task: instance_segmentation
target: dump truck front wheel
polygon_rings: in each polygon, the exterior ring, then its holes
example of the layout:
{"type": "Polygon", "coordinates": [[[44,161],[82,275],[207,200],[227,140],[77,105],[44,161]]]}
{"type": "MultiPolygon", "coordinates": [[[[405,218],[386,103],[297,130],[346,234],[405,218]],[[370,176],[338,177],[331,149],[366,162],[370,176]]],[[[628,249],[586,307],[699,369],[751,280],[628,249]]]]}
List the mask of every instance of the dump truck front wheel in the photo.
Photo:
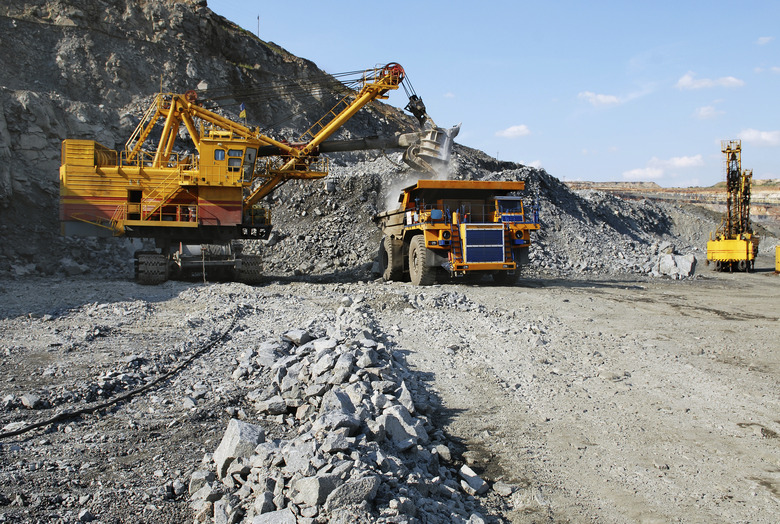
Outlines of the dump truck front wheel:
{"type": "Polygon", "coordinates": [[[431,285],[435,282],[436,272],[436,267],[427,264],[427,249],[425,243],[424,235],[417,235],[411,239],[409,253],[409,270],[412,283],[416,285],[425,286],[431,285]]]}

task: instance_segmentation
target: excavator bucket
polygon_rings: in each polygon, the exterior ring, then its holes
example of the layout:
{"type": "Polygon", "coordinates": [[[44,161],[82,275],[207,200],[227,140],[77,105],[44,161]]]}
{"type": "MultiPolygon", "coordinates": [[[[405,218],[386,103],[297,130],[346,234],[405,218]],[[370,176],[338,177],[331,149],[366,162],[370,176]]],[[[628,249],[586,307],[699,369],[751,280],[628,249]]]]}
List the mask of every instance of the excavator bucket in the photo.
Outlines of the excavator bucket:
{"type": "Polygon", "coordinates": [[[420,133],[420,140],[411,146],[404,152],[403,159],[406,164],[415,169],[426,172],[435,173],[443,166],[448,164],[454,139],[458,135],[460,128],[460,124],[448,129],[438,127],[432,127],[420,133]]]}

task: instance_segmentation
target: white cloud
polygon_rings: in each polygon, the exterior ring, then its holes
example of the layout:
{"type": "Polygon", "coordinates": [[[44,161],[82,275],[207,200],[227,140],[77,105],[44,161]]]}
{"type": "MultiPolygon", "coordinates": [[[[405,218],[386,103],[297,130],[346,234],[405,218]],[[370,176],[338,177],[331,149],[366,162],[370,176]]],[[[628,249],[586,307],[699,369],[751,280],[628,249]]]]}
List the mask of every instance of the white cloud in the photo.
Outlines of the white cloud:
{"type": "Polygon", "coordinates": [[[674,168],[682,168],[695,167],[705,165],[701,154],[691,156],[673,157],[667,160],[654,157],[652,157],[648,163],[648,167],[653,167],[661,169],[674,168]]]}
{"type": "Polygon", "coordinates": [[[448,92],[444,94],[444,98],[448,98],[452,99],[456,97],[456,95],[455,94],[451,92],[448,92]]]}
{"type": "Polygon", "coordinates": [[[636,91],[624,95],[602,94],[595,93],[591,91],[585,91],[578,93],[577,98],[585,101],[596,107],[616,106],[621,105],[636,99],[647,95],[653,92],[656,87],[649,83],[648,85],[642,86],[636,91]]]}
{"type": "MultiPolygon", "coordinates": [[[[651,157],[646,168],[639,168],[623,172],[622,175],[624,180],[636,180],[641,181],[661,179],[665,177],[668,169],[682,169],[705,165],[701,154],[690,156],[673,157],[669,159],[660,159],[656,157],[651,157]]],[[[677,176],[674,172],[669,175],[673,178],[677,176]]]]}
{"type": "Polygon", "coordinates": [[[697,89],[717,87],[740,87],[744,85],[744,81],[732,76],[723,77],[715,79],[706,79],[708,78],[698,79],[695,78],[695,73],[689,71],[678,80],[676,87],[680,89],[692,90],[697,89]]]}
{"type": "Polygon", "coordinates": [[[754,42],[758,45],[765,45],[773,41],[775,37],[771,36],[763,36],[765,37],[760,37],[754,42]]]}
{"type": "Polygon", "coordinates": [[[780,67],[776,66],[774,66],[770,68],[771,71],[775,73],[780,73],[780,67]]]}
{"type": "Polygon", "coordinates": [[[747,129],[740,132],[738,136],[743,141],[761,146],[780,146],[780,131],[761,131],[753,129],[747,129]]]}
{"type": "Polygon", "coordinates": [[[584,92],[581,92],[577,95],[579,99],[585,100],[595,107],[615,105],[622,104],[621,99],[614,95],[598,94],[588,91],[584,92]]]}
{"type": "Polygon", "coordinates": [[[667,166],[673,168],[682,168],[702,166],[705,165],[701,154],[693,156],[674,157],[662,163],[667,166]]]}
{"type": "Polygon", "coordinates": [[[536,169],[540,169],[544,166],[542,166],[542,162],[539,160],[535,160],[531,162],[524,164],[530,167],[532,167],[536,169]]]}
{"type": "Polygon", "coordinates": [[[714,118],[725,113],[724,111],[716,109],[714,106],[702,106],[704,107],[697,108],[695,112],[695,116],[700,119],[707,119],[714,118]]]}
{"type": "Polygon", "coordinates": [[[638,181],[658,179],[662,178],[664,173],[663,169],[652,167],[645,168],[640,168],[622,172],[623,179],[628,180],[640,180],[638,181]]]}
{"type": "Polygon", "coordinates": [[[523,124],[524,125],[517,125],[511,126],[503,130],[497,131],[494,135],[505,138],[517,138],[531,134],[530,130],[527,126],[523,124]]]}

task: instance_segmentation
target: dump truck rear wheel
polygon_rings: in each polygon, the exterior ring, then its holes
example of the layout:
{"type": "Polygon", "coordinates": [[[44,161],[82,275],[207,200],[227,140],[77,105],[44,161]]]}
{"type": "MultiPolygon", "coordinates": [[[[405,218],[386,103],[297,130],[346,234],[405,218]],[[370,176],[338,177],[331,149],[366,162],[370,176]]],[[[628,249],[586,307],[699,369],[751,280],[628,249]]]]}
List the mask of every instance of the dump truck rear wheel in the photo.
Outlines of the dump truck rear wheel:
{"type": "Polygon", "coordinates": [[[417,235],[411,239],[409,254],[409,270],[412,283],[416,285],[425,286],[433,284],[435,281],[437,268],[426,264],[427,254],[427,249],[425,243],[424,235],[417,235]]]}
{"type": "Polygon", "coordinates": [[[496,271],[492,274],[493,280],[496,284],[501,285],[511,285],[516,284],[519,278],[520,274],[519,270],[515,270],[515,272],[510,274],[508,271],[496,271]]]}
{"type": "Polygon", "coordinates": [[[386,236],[381,239],[379,254],[383,280],[388,281],[400,281],[403,276],[403,264],[399,263],[401,261],[397,261],[396,262],[391,239],[386,236]]]}

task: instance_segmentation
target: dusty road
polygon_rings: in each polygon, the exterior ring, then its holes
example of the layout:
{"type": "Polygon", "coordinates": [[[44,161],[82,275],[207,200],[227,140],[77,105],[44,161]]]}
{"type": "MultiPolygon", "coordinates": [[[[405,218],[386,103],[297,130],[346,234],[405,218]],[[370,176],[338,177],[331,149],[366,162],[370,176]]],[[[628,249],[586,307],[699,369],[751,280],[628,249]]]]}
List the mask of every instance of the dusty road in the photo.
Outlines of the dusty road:
{"type": "Polygon", "coordinates": [[[780,278],[766,271],[747,275],[714,274],[705,270],[702,278],[690,282],[586,281],[537,280],[513,290],[474,287],[459,290],[482,309],[481,313],[428,310],[391,316],[400,328],[396,343],[410,350],[409,361],[428,376],[447,409],[444,424],[476,453],[471,458],[491,476],[528,487],[514,494],[513,509],[505,515],[514,522],[553,520],[621,522],[777,522],[780,508],[780,278]]]}
{"type": "Polygon", "coordinates": [[[205,453],[215,447],[238,396],[230,376],[237,353],[257,340],[305,325],[313,318],[333,316],[345,294],[365,301],[367,317],[380,328],[389,347],[402,355],[441,404],[435,417],[467,461],[489,481],[510,484],[490,492],[479,504],[493,519],[515,522],[777,522],[780,502],[780,278],[765,269],[749,275],[716,274],[703,267],[697,280],[530,279],[513,288],[456,284],[420,288],[398,283],[311,283],[277,280],[258,286],[169,282],[154,289],[123,281],[72,281],[37,279],[1,282],[0,334],[3,356],[0,366],[0,426],[44,418],[57,409],[112,395],[99,388],[112,380],[117,391],[169,367],[194,344],[220,329],[237,305],[247,311],[229,341],[157,391],[106,413],[0,442],[0,514],[10,522],[74,517],[86,507],[107,522],[138,514],[141,521],[179,521],[188,515],[186,496],[174,493],[175,481],[184,482],[205,453]],[[32,391],[43,399],[42,406],[26,410],[19,399],[32,391]]]}

